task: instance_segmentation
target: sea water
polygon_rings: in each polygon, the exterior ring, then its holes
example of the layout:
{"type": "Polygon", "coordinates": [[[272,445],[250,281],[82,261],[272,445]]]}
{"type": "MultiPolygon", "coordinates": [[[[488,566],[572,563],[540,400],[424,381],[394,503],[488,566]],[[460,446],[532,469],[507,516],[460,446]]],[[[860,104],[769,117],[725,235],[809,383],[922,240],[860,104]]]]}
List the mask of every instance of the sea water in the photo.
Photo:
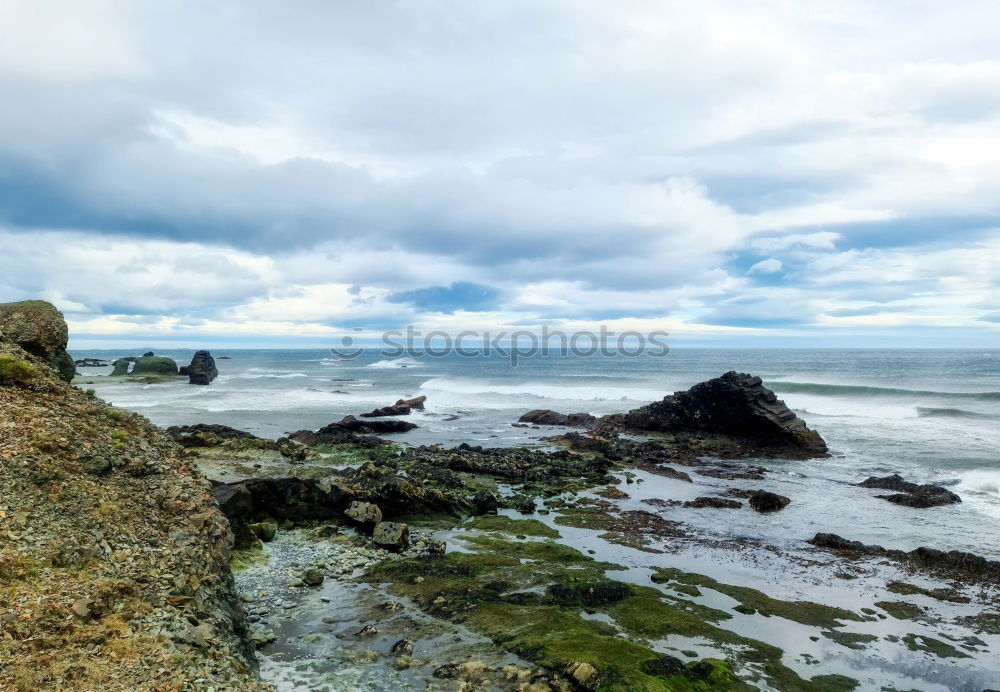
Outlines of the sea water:
{"type": "MultiPolygon", "coordinates": [[[[511,426],[523,412],[540,408],[600,415],[628,410],[732,369],[757,375],[829,442],[830,458],[805,461],[760,461],[772,471],[765,480],[751,483],[793,498],[787,511],[730,525],[727,513],[705,512],[706,527],[723,534],[751,534],[778,543],[798,542],[818,531],[830,531],[854,539],[908,550],[921,545],[970,551],[1000,560],[1000,350],[777,350],[676,349],[664,357],[581,357],[551,352],[520,360],[515,368],[502,355],[386,358],[373,350],[345,360],[326,350],[215,350],[220,376],[209,386],[191,386],[183,379],[167,384],[93,382],[98,395],[116,405],[139,412],[160,425],[220,423],[272,438],[303,428],[311,429],[413,396],[427,395],[426,408],[407,417],[420,427],[392,438],[405,445],[473,443],[491,447],[535,442],[554,431],[511,426]],[[923,510],[900,507],[876,498],[878,492],[853,486],[868,476],[899,473],[912,482],[944,484],[963,498],[963,504],[923,510]]],[[[133,354],[120,351],[73,351],[73,357],[113,358],[133,354]]],[[[192,350],[164,350],[156,352],[186,365],[192,350]]],[[[111,368],[80,369],[82,375],[106,375],[111,368]]]]}

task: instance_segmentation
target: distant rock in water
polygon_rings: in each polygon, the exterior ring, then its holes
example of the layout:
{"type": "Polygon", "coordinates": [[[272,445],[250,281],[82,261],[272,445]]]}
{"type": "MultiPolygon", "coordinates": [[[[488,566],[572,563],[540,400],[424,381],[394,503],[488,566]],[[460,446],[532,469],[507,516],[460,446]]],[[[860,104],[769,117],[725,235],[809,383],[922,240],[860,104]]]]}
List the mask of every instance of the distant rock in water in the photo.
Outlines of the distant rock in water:
{"type": "Polygon", "coordinates": [[[907,481],[897,474],[885,477],[870,477],[857,485],[861,487],[896,491],[896,494],[875,496],[900,505],[916,508],[926,508],[961,502],[961,498],[956,494],[940,486],[928,484],[920,485],[907,481]]]}
{"type": "Polygon", "coordinates": [[[365,434],[402,433],[419,427],[413,423],[406,421],[361,421],[352,416],[347,416],[339,422],[335,424],[345,430],[356,433],[365,434]]]}
{"type": "Polygon", "coordinates": [[[154,352],[150,351],[147,352],[143,354],[143,357],[153,357],[155,356],[154,352]]]}
{"type": "Polygon", "coordinates": [[[400,399],[394,404],[397,406],[405,406],[414,409],[423,409],[427,398],[425,395],[420,396],[409,399],[400,399]]]}
{"type": "Polygon", "coordinates": [[[378,417],[389,417],[394,416],[409,415],[411,411],[411,408],[407,406],[396,404],[398,405],[389,406],[377,409],[367,413],[360,414],[361,417],[369,418],[378,417]]]}
{"type": "Polygon", "coordinates": [[[128,374],[129,366],[133,361],[127,358],[120,358],[114,361],[113,366],[112,376],[123,376],[128,374]]]}
{"type": "Polygon", "coordinates": [[[207,385],[218,376],[218,371],[214,359],[209,351],[205,350],[199,350],[194,355],[190,365],[180,368],[179,375],[188,375],[190,384],[207,385]]]}
{"type": "Polygon", "coordinates": [[[108,361],[94,358],[86,358],[73,361],[76,367],[104,367],[112,364],[108,361]]]}
{"type": "Polygon", "coordinates": [[[621,416],[607,417],[598,422],[629,430],[671,433],[705,433],[721,435],[745,441],[761,453],[805,458],[827,455],[827,446],[821,436],[812,430],[764,385],[759,377],[730,371],[720,377],[695,385],[691,389],[666,396],[663,400],[632,410],[621,416]]]}
{"type": "Polygon", "coordinates": [[[0,304],[0,339],[15,344],[29,353],[41,359],[64,381],[71,382],[76,373],[74,361],[66,351],[68,340],[68,328],[62,314],[50,303],[38,299],[19,302],[0,304]]]}
{"type": "Polygon", "coordinates": [[[584,428],[592,425],[598,420],[593,416],[584,412],[567,414],[563,414],[550,410],[533,410],[521,416],[517,422],[539,425],[544,425],[578,427],[584,428]]]}
{"type": "Polygon", "coordinates": [[[175,361],[167,357],[151,356],[143,356],[137,358],[130,374],[137,376],[145,375],[154,376],[166,376],[178,374],[178,368],[175,361]]]}

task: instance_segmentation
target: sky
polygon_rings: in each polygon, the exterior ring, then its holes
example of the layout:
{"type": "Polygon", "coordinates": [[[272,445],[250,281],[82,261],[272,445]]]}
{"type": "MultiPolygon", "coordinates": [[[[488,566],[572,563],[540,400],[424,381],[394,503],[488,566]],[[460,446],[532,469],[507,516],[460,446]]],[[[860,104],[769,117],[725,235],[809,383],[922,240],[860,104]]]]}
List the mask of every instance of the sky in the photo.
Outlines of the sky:
{"type": "Polygon", "coordinates": [[[411,324],[421,330],[582,329],[669,331],[675,345],[1000,348],[1000,4],[989,1],[796,1],[415,0],[411,2],[122,0],[1,0],[0,16],[0,301],[45,298],[65,312],[75,348],[150,346],[312,347],[411,324]]]}

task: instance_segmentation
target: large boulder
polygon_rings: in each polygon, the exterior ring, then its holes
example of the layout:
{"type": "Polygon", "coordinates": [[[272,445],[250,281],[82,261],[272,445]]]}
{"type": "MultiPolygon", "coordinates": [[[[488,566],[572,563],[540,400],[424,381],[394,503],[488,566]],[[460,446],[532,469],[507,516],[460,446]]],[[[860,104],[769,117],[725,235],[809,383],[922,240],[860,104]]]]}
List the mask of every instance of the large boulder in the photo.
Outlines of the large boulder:
{"type": "Polygon", "coordinates": [[[696,385],[688,390],[665,396],[663,400],[630,411],[615,421],[628,430],[679,433],[714,434],[733,438],[745,442],[762,454],[802,457],[825,456],[828,448],[821,436],[811,429],[770,390],[764,387],[759,377],[730,371],[722,376],[696,385]]]}
{"type": "Polygon", "coordinates": [[[131,372],[135,376],[165,376],[178,375],[178,368],[175,361],[169,358],[160,356],[143,356],[137,358],[131,372]]]}
{"type": "Polygon", "coordinates": [[[68,340],[68,328],[62,314],[50,303],[38,299],[20,302],[0,304],[0,339],[17,345],[29,353],[41,359],[65,381],[70,382],[76,374],[74,361],[66,351],[68,340]]]}
{"type": "Polygon", "coordinates": [[[884,477],[870,477],[857,485],[861,487],[896,491],[890,495],[880,495],[876,497],[904,506],[915,508],[926,508],[962,502],[961,498],[956,494],[940,486],[929,484],[920,485],[907,481],[897,474],[884,477]]]}
{"type": "Polygon", "coordinates": [[[218,376],[218,371],[214,359],[209,351],[205,350],[199,350],[194,355],[190,365],[179,368],[179,374],[189,376],[189,384],[207,385],[218,376]]]}

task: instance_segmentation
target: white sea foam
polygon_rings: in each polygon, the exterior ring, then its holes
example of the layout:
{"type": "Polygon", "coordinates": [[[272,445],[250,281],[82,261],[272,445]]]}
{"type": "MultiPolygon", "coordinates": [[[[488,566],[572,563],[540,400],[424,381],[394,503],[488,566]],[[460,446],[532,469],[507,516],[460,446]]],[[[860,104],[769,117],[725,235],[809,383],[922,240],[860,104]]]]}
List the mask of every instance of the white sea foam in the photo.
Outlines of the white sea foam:
{"type": "Polygon", "coordinates": [[[661,399],[664,393],[658,390],[644,388],[614,387],[594,385],[584,386],[563,385],[534,382],[526,382],[514,384],[499,384],[472,378],[455,378],[439,377],[425,381],[420,387],[421,392],[430,392],[466,395],[471,402],[477,398],[498,396],[576,401],[613,401],[646,402],[661,399]]]}
{"type": "Polygon", "coordinates": [[[402,357],[397,359],[390,359],[377,361],[367,365],[366,367],[376,369],[403,368],[422,367],[424,364],[417,360],[409,357],[402,357]]]}

